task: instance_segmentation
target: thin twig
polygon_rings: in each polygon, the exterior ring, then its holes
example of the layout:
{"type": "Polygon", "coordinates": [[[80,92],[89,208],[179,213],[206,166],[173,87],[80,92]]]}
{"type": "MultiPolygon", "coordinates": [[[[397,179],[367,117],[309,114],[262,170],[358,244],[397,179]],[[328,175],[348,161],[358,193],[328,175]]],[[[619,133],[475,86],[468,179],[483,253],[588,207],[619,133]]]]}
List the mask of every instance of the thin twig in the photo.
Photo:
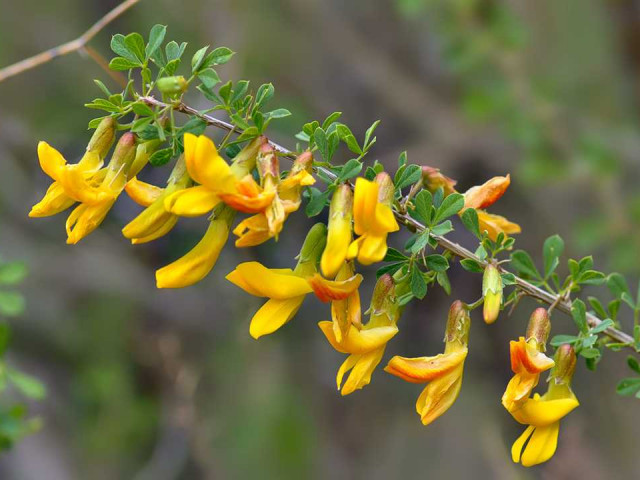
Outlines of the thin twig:
{"type": "Polygon", "coordinates": [[[84,33],[76,39],[45,51],[36,55],[0,69],[0,82],[50,61],[55,58],[79,51],[90,41],[104,28],[127,10],[136,4],[141,0],[126,0],[105,15],[84,33]]]}
{"type": "MultiPolygon", "coordinates": [[[[516,287],[525,294],[543,302],[569,315],[571,314],[571,301],[546,291],[519,277],[514,275],[516,287]]],[[[140,100],[151,106],[172,107],[177,111],[200,118],[205,121],[208,125],[241,134],[242,130],[229,123],[201,112],[180,102],[172,105],[159,101],[152,97],[141,97],[140,100]]],[[[442,236],[431,233],[430,235],[437,241],[440,247],[463,259],[473,260],[484,267],[488,263],[464,247],[442,236]]],[[[621,343],[625,343],[632,347],[634,340],[630,335],[617,329],[609,327],[604,332],[607,336],[621,343]]],[[[394,211],[397,220],[406,226],[409,226],[417,231],[423,231],[427,228],[421,223],[409,215],[394,211]]],[[[295,158],[296,154],[288,149],[271,141],[268,142],[284,157],[295,158]]],[[[592,328],[602,323],[601,319],[587,311],[586,315],[588,323],[592,328]]],[[[331,179],[337,178],[334,173],[324,167],[316,167],[331,179]]],[[[499,267],[501,273],[512,273],[505,269],[499,267]]]]}

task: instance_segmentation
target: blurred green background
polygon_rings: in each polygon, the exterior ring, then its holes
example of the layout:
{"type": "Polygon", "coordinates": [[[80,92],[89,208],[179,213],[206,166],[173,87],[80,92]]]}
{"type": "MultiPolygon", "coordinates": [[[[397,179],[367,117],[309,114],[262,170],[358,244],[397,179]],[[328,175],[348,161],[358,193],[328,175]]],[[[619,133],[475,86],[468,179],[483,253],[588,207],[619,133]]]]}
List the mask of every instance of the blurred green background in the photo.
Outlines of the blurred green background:
{"type": "MultiPolygon", "coordinates": [[[[45,382],[48,398],[28,405],[44,422],[43,428],[0,457],[0,478],[26,480],[99,479],[342,479],[423,478],[570,479],[639,478],[637,446],[640,401],[615,395],[615,384],[627,373],[624,354],[606,353],[595,374],[579,366],[574,389],[582,405],[562,423],[558,452],[549,463],[527,470],[510,462],[510,446],[521,430],[499,403],[510,374],[507,341],[522,334],[534,302],[525,299],[516,313],[489,328],[475,315],[461,396],[449,413],[425,429],[413,409],[421,387],[401,382],[378,369],[370,386],[344,399],[335,390],[335,372],[344,358],[329,347],[315,324],[330,314],[310,298],[291,324],[256,343],[248,334],[248,320],[260,304],[223,279],[238,262],[256,259],[270,266],[290,266],[311,221],[301,211],[290,219],[279,243],[239,251],[227,246],[213,273],[195,287],[174,291],[156,290],[153,271],[184,253],[204,232],[206,219],[183,220],[170,236],[143,246],[129,246],[119,231],[140,209],[123,197],[100,229],[76,246],[65,245],[64,217],[28,220],[27,213],[49,185],[35,155],[37,140],[46,140],[72,158],[78,157],[88,140],[87,123],[96,113],[81,106],[100,94],[91,79],[111,80],[91,59],[74,53],[0,84],[0,251],[4,258],[27,261],[31,272],[23,288],[28,305],[24,315],[12,321],[11,362],[45,382]]],[[[145,35],[156,22],[169,25],[168,39],[189,42],[189,55],[202,45],[227,46],[239,53],[218,72],[225,78],[275,83],[277,103],[294,114],[276,124],[271,137],[289,146],[303,123],[338,110],[359,137],[375,119],[382,119],[373,156],[393,170],[399,152],[407,150],[411,162],[440,167],[465,189],[498,174],[512,173],[512,187],[494,211],[518,221],[524,229],[516,244],[539,256],[543,239],[560,232],[572,257],[594,253],[596,269],[624,271],[635,286],[640,266],[640,196],[637,191],[640,132],[637,122],[640,62],[640,3],[636,0],[393,0],[143,1],[101,33],[90,45],[108,58],[110,34],[138,31],[145,35]]],[[[0,4],[0,67],[76,37],[118,1],[24,0],[0,4]]],[[[389,345],[386,356],[435,354],[440,351],[446,311],[452,299],[436,288],[421,302],[411,304],[400,321],[401,333],[389,345]]],[[[455,265],[450,272],[455,298],[476,300],[481,280],[455,265]]],[[[571,319],[556,313],[553,333],[573,333],[571,319]]],[[[364,270],[369,280],[361,289],[367,302],[374,270],[364,270]]],[[[157,169],[149,175],[159,185],[169,170],[157,169]]],[[[463,243],[471,240],[462,230],[453,237],[463,243]]],[[[194,107],[207,107],[194,95],[194,107]]]]}

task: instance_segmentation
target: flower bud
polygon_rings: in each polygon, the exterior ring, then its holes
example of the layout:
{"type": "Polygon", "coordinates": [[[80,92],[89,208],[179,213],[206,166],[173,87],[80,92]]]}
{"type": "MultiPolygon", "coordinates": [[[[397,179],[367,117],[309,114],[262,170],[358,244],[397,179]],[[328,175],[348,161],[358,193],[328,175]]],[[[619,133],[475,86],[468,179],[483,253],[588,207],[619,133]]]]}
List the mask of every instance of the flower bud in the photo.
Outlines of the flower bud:
{"type": "Polygon", "coordinates": [[[309,231],[305,239],[299,255],[299,263],[312,263],[316,266],[325,248],[327,237],[327,227],[322,223],[316,223],[309,231]]]}
{"type": "Polygon", "coordinates": [[[352,235],[351,231],[352,227],[353,194],[350,186],[346,184],[342,184],[334,191],[330,206],[329,215],[327,244],[321,259],[321,265],[322,273],[327,277],[334,277],[346,259],[349,246],[351,242],[352,235]]]}
{"type": "Polygon", "coordinates": [[[182,76],[172,76],[170,77],[164,77],[159,79],[156,84],[159,91],[162,93],[170,95],[175,95],[180,94],[185,92],[188,86],[186,79],[182,76]]]}
{"type": "Polygon", "coordinates": [[[555,365],[551,372],[551,377],[556,385],[569,385],[574,374],[577,360],[574,348],[569,344],[563,344],[557,348],[554,358],[555,365]]]}
{"type": "Polygon", "coordinates": [[[395,296],[394,294],[395,284],[393,278],[388,274],[384,274],[379,277],[374,288],[371,301],[371,314],[374,315],[378,314],[388,304],[392,301],[395,296]]]}
{"type": "Polygon", "coordinates": [[[279,178],[279,161],[272,146],[268,143],[264,143],[259,148],[257,159],[257,165],[260,176],[264,184],[266,178],[270,176],[272,181],[279,178]]]}
{"type": "Polygon", "coordinates": [[[267,144],[267,138],[264,136],[260,136],[255,138],[250,142],[234,157],[231,165],[231,169],[238,178],[241,178],[248,174],[256,166],[256,157],[262,145],[267,144]]]}
{"type": "Polygon", "coordinates": [[[91,138],[87,146],[87,151],[98,153],[101,159],[105,157],[113,144],[115,139],[116,121],[114,118],[109,116],[102,119],[91,138]]]}
{"type": "Polygon", "coordinates": [[[545,308],[539,307],[531,314],[526,333],[526,342],[534,338],[538,346],[541,346],[541,351],[544,351],[547,340],[550,333],[551,325],[548,312],[545,308]]]}
{"type": "Polygon", "coordinates": [[[378,193],[378,202],[385,205],[391,207],[394,199],[395,191],[393,182],[391,178],[387,172],[381,172],[375,177],[374,181],[378,184],[379,188],[378,193]]]}
{"type": "Polygon", "coordinates": [[[149,159],[154,152],[161,143],[161,141],[157,139],[153,139],[139,144],[136,149],[135,157],[132,163],[128,174],[129,178],[132,178],[138,174],[147,164],[149,159]]]}
{"type": "Polygon", "coordinates": [[[452,304],[449,310],[444,342],[445,341],[447,345],[457,342],[465,347],[468,343],[469,332],[470,326],[470,317],[469,312],[465,305],[460,300],[456,300],[452,304]]]}
{"type": "Polygon", "coordinates": [[[114,185],[115,179],[118,179],[118,184],[122,184],[122,188],[126,182],[128,171],[134,159],[136,151],[136,137],[132,132],[127,132],[121,136],[115,148],[109,164],[107,173],[103,181],[103,185],[112,186],[117,190],[120,185],[114,185]]]}
{"type": "Polygon", "coordinates": [[[439,169],[427,166],[422,166],[422,179],[424,187],[428,190],[433,193],[442,187],[445,195],[445,196],[455,192],[456,181],[442,174],[439,169]]]}
{"type": "Polygon", "coordinates": [[[488,324],[494,323],[498,316],[502,302],[503,292],[503,286],[500,274],[496,266],[490,263],[484,270],[482,292],[484,299],[483,313],[484,317],[484,321],[488,324]]]}

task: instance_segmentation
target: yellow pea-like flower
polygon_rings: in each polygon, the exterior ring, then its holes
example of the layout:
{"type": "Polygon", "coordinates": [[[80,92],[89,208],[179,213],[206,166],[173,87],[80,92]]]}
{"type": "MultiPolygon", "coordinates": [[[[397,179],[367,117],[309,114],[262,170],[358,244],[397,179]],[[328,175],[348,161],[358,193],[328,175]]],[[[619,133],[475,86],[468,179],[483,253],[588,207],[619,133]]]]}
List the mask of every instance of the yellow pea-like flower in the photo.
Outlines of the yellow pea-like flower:
{"type": "Polygon", "coordinates": [[[559,347],[555,356],[555,365],[551,373],[547,393],[542,396],[536,394],[509,412],[521,424],[528,425],[524,432],[514,443],[511,450],[513,461],[526,467],[530,467],[548,461],[553,455],[557,447],[560,421],[580,404],[571,389],[570,384],[575,368],[576,359],[575,352],[570,345],[566,344],[559,347]]]}
{"type": "Polygon", "coordinates": [[[213,269],[221,251],[227,240],[235,214],[233,210],[221,204],[214,212],[205,234],[196,246],[181,258],[156,271],[156,283],[158,288],[183,288],[194,284],[200,281],[213,269]]]}
{"type": "Polygon", "coordinates": [[[169,178],[166,188],[159,188],[133,178],[125,185],[125,189],[134,201],[147,207],[139,215],[123,228],[122,232],[125,237],[131,239],[132,244],[137,244],[149,242],[167,234],[176,225],[178,217],[164,208],[164,200],[175,192],[185,189],[190,184],[190,179],[186,171],[184,156],[180,156],[169,178]]]}
{"type": "Polygon", "coordinates": [[[462,383],[464,364],[468,351],[468,339],[470,323],[468,308],[459,300],[453,303],[449,311],[445,341],[445,353],[430,357],[409,358],[396,356],[389,361],[385,371],[413,383],[428,383],[420,395],[416,403],[416,409],[424,425],[428,425],[448,410],[458,397],[462,383]]]}
{"type": "Polygon", "coordinates": [[[538,384],[540,373],[554,367],[554,361],[544,354],[545,346],[550,330],[550,322],[547,310],[543,308],[537,308],[532,314],[529,321],[526,337],[519,337],[519,341],[510,341],[511,368],[514,374],[505,391],[502,398],[502,404],[509,411],[516,409],[529,397],[533,389],[538,384]]]}
{"type": "Polygon", "coordinates": [[[359,263],[367,265],[381,261],[387,252],[387,246],[386,242],[388,233],[397,231],[399,228],[391,208],[394,192],[393,182],[387,173],[381,172],[376,177],[374,181],[370,181],[363,178],[356,178],[353,213],[354,219],[354,231],[359,237],[349,245],[347,259],[357,258],[359,263]]]}
{"type": "Polygon", "coordinates": [[[324,276],[333,278],[345,262],[352,237],[352,220],[353,194],[349,185],[343,184],[336,189],[333,194],[329,210],[328,233],[326,246],[321,259],[321,269],[324,276]]]}
{"type": "Polygon", "coordinates": [[[266,192],[258,185],[250,174],[255,165],[257,154],[261,145],[266,143],[266,137],[258,137],[249,143],[234,159],[230,166],[219,154],[213,141],[204,135],[197,136],[188,133],[183,136],[185,161],[189,176],[200,185],[181,190],[170,195],[165,200],[165,208],[173,214],[189,217],[207,214],[222,201],[236,210],[248,213],[262,212],[272,201],[275,192],[266,192]]]}
{"type": "MultiPolygon", "coordinates": [[[[360,312],[349,312],[345,314],[355,317],[358,321],[347,324],[345,330],[341,325],[336,326],[337,320],[334,313],[333,321],[322,321],[318,325],[331,345],[336,351],[349,355],[339,368],[336,377],[336,384],[342,395],[347,395],[368,385],[375,369],[383,357],[387,342],[397,334],[398,330],[397,324],[402,308],[398,305],[394,280],[386,273],[379,278],[374,289],[371,304],[369,321],[364,325],[359,322],[360,312]],[[349,374],[343,386],[343,379],[348,372],[349,374]]],[[[356,301],[355,295],[350,298],[354,301],[346,307],[359,310],[359,296],[356,301]]]]}

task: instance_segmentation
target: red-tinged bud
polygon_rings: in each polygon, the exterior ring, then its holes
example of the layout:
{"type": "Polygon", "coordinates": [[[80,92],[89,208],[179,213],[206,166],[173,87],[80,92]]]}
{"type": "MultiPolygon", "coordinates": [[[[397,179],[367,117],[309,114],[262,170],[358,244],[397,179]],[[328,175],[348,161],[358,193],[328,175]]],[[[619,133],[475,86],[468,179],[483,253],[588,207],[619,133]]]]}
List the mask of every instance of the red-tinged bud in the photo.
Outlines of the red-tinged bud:
{"type": "Polygon", "coordinates": [[[494,323],[498,316],[502,302],[503,292],[503,286],[500,274],[496,266],[490,263],[485,269],[483,277],[482,293],[484,298],[483,313],[484,317],[484,321],[488,324],[494,323]]]}
{"type": "Polygon", "coordinates": [[[268,176],[271,176],[273,180],[279,178],[279,163],[278,158],[273,148],[270,144],[266,143],[260,146],[259,149],[257,159],[257,165],[260,176],[264,183],[264,179],[268,176]]]}
{"type": "Polygon", "coordinates": [[[87,151],[97,153],[103,159],[107,154],[114,142],[116,129],[116,120],[112,117],[106,117],[101,120],[90,140],[87,146],[87,151]]]}
{"type": "Polygon", "coordinates": [[[422,178],[424,187],[428,190],[433,193],[442,187],[445,195],[445,196],[455,192],[456,181],[442,174],[439,169],[427,166],[422,166],[422,178]]]}
{"type": "Polygon", "coordinates": [[[157,87],[160,92],[165,94],[174,96],[183,93],[187,90],[188,84],[186,80],[183,76],[172,76],[170,77],[164,77],[159,79],[156,84],[157,87]]]}
{"type": "Polygon", "coordinates": [[[463,346],[467,346],[468,342],[470,325],[470,316],[468,310],[462,301],[456,299],[452,304],[449,310],[444,342],[448,345],[456,342],[463,346]]]}
{"type": "Polygon", "coordinates": [[[531,314],[527,329],[526,336],[527,341],[533,339],[537,342],[538,348],[543,352],[551,329],[551,325],[548,312],[545,308],[539,307],[531,314]]]}

